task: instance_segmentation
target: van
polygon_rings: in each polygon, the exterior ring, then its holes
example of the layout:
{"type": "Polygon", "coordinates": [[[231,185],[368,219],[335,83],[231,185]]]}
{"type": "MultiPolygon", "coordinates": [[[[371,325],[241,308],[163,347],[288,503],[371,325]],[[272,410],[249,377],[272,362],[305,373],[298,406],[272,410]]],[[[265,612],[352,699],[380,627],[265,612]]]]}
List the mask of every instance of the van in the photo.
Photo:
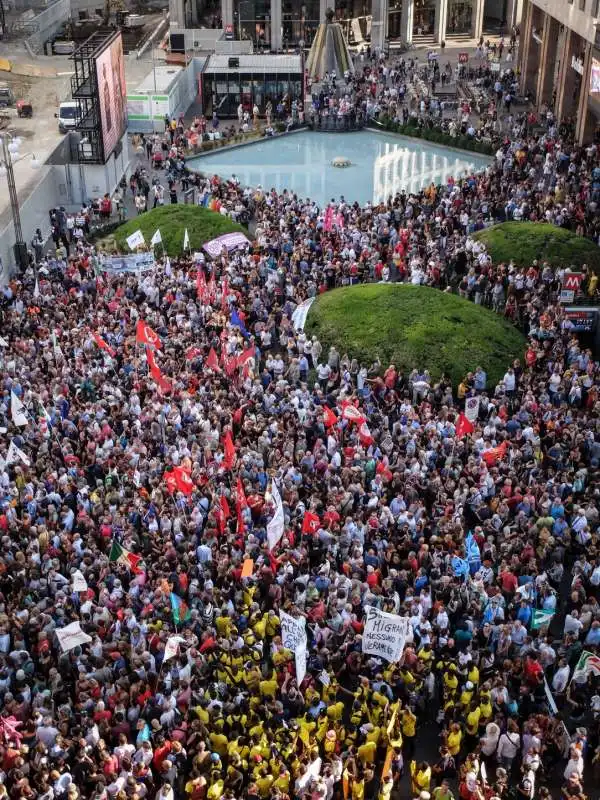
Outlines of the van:
{"type": "Polygon", "coordinates": [[[7,107],[14,105],[15,99],[14,94],[11,88],[5,83],[0,83],[0,108],[7,107]]]}
{"type": "Polygon", "coordinates": [[[60,104],[59,111],[55,116],[58,120],[58,125],[60,133],[65,133],[69,130],[75,129],[78,122],[78,104],[74,101],[67,101],[60,104]]]}

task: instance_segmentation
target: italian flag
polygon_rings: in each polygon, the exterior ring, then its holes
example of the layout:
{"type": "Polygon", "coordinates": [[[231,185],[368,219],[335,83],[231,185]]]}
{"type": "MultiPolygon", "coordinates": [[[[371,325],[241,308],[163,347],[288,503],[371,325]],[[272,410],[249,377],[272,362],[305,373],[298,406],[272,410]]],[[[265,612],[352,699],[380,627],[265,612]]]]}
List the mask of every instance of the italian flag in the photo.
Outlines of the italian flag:
{"type": "Polygon", "coordinates": [[[109,556],[109,562],[116,562],[122,564],[132,571],[135,574],[140,574],[144,571],[138,566],[142,559],[141,556],[137,555],[126,549],[115,540],[113,539],[109,556]]]}
{"type": "Polygon", "coordinates": [[[573,673],[572,680],[578,683],[582,683],[586,682],[590,674],[596,675],[596,676],[600,675],[600,657],[591,653],[588,651],[583,651],[573,673]]]}

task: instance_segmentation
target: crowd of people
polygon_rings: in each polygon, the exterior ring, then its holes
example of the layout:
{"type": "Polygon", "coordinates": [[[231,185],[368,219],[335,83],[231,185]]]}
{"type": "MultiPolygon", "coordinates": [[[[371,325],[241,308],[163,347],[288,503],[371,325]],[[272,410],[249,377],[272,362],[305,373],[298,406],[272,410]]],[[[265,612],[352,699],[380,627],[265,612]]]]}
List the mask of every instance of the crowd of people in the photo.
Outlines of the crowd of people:
{"type": "MultiPolygon", "coordinates": [[[[205,205],[237,219],[243,212],[254,219],[252,243],[209,261],[186,253],[141,275],[107,273],[103,254],[70,230],[65,210],[53,211],[57,248],[3,288],[0,351],[3,372],[0,523],[0,795],[16,800],[141,799],[387,800],[399,791],[421,800],[584,798],[600,767],[600,612],[598,364],[572,330],[557,300],[562,275],[545,264],[495,264],[470,234],[492,219],[546,220],[597,240],[600,158],[596,146],[575,147],[550,123],[544,132],[504,139],[487,171],[365,207],[338,197],[329,211],[295,195],[239,186],[239,181],[191,175],[205,205]],[[291,317],[301,303],[335,286],[374,280],[413,282],[460,294],[512,318],[527,335],[527,348],[495,386],[480,363],[456,387],[446,375],[429,375],[426,365],[367,364],[295,326],[291,317]],[[399,662],[363,654],[365,619],[370,607],[408,618],[408,636],[399,662]],[[307,674],[299,676],[297,654],[283,644],[282,613],[305,621],[307,674]],[[284,533],[273,542],[274,519],[284,533]]],[[[585,276],[581,291],[595,297],[597,277],[579,264],[585,276]]]]}

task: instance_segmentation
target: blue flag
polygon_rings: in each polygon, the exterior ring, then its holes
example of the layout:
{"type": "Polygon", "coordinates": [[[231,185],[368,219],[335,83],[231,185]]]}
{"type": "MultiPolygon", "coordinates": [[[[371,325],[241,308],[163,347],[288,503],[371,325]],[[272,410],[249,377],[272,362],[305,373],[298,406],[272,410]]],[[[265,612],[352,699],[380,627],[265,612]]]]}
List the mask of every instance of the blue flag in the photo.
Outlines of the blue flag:
{"type": "Polygon", "coordinates": [[[467,561],[457,556],[452,557],[452,566],[454,573],[455,577],[462,577],[466,579],[469,573],[469,565],[467,561]]]}
{"type": "Polygon", "coordinates": [[[231,313],[230,321],[232,325],[238,327],[245,338],[248,338],[250,335],[245,327],[243,322],[239,316],[237,310],[233,309],[231,313]]]}
{"type": "Polygon", "coordinates": [[[473,575],[481,568],[481,556],[479,547],[472,533],[470,531],[465,539],[466,555],[471,574],[473,575]]]}

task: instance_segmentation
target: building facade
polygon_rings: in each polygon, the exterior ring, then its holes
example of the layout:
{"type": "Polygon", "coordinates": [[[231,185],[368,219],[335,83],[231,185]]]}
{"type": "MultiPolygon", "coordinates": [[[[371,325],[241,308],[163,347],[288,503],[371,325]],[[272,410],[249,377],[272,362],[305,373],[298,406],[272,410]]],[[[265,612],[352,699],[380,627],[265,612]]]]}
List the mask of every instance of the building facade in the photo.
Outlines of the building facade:
{"type": "Polygon", "coordinates": [[[524,0],[520,55],[521,77],[521,91],[529,94],[538,109],[551,108],[558,121],[571,120],[574,124],[577,142],[590,142],[594,138],[600,118],[600,0],[524,0]]]}
{"type": "Polygon", "coordinates": [[[437,43],[455,36],[478,39],[486,29],[486,25],[495,30],[503,29],[507,33],[519,22],[522,0],[221,0],[222,27],[230,26],[236,39],[252,39],[255,48],[276,51],[282,48],[309,47],[320,22],[324,22],[327,7],[334,8],[336,19],[342,24],[349,43],[358,46],[370,42],[373,46],[382,48],[387,40],[394,40],[409,44],[416,38],[437,43]]]}

